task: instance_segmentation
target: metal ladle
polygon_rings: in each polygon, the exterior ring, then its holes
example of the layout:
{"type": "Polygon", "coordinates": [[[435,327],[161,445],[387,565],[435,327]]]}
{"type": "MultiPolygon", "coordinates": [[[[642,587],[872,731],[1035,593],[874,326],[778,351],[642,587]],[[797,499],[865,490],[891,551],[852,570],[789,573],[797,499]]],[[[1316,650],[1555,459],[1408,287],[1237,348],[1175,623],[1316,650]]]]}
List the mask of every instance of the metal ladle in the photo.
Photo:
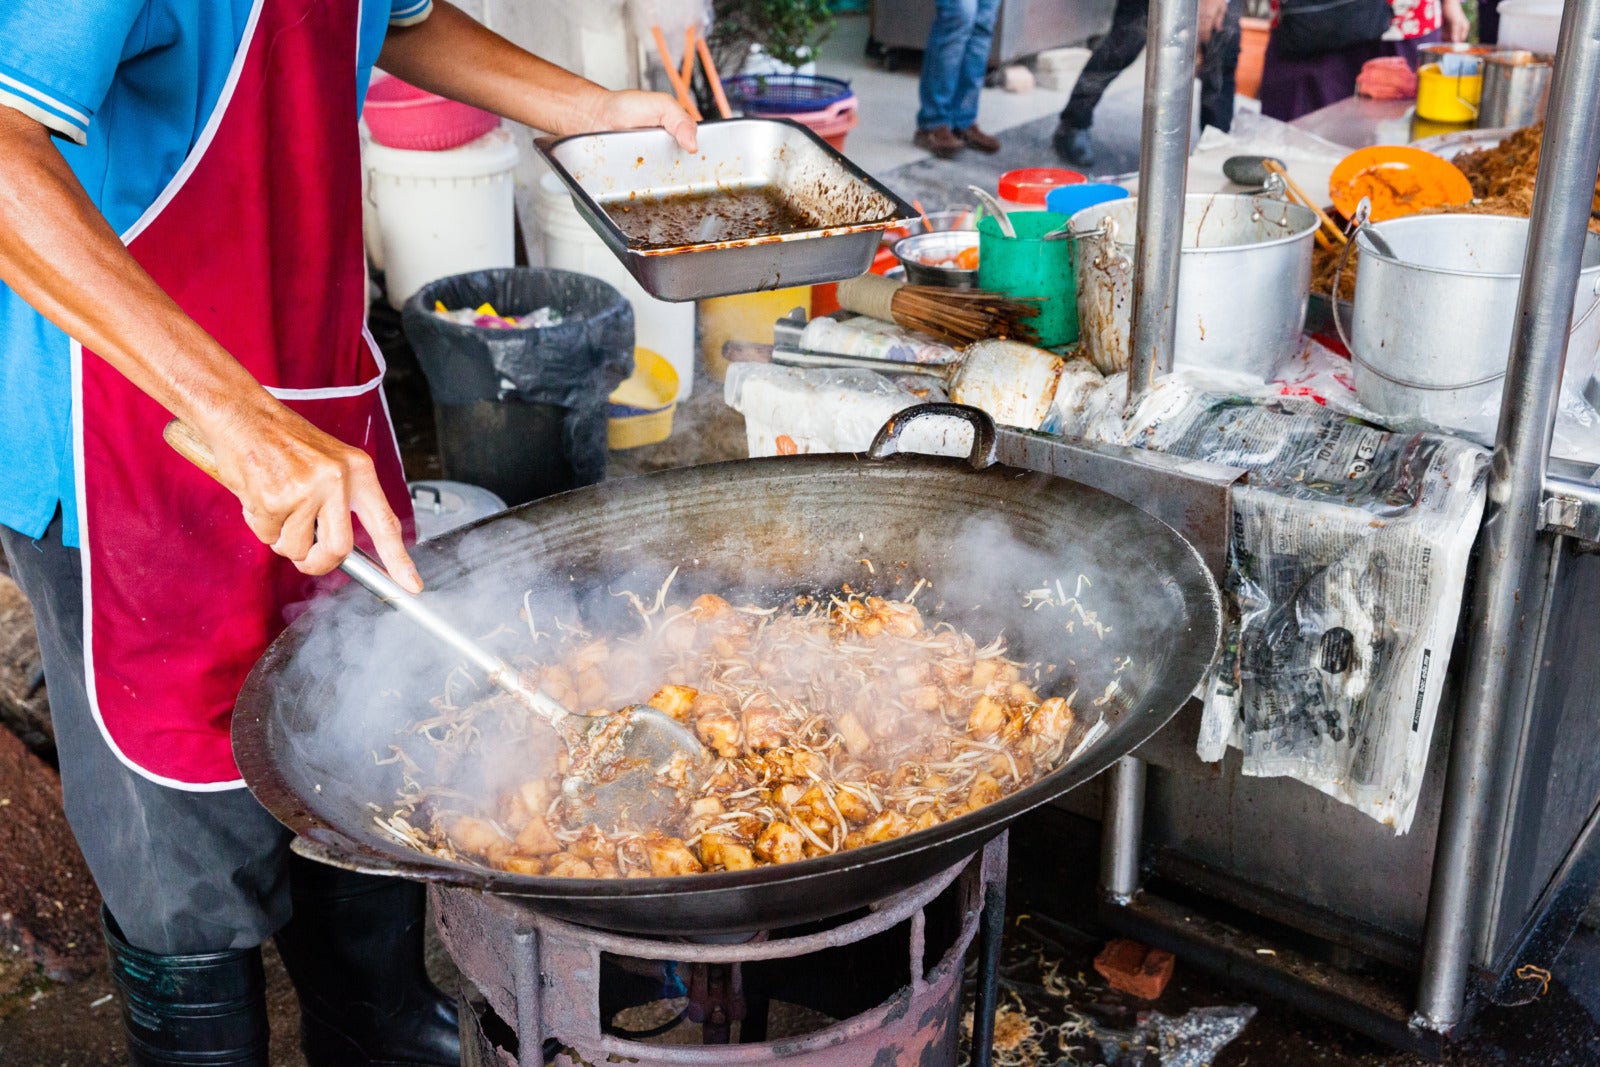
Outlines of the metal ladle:
{"type": "MultiPolygon", "coordinates": [[[[610,715],[578,716],[536,686],[530,686],[514,666],[490,652],[393,581],[380,564],[358,547],[339,566],[352,580],[482,670],[488,680],[548,723],[559,734],[571,757],[570,772],[563,782],[563,793],[582,810],[581,820],[607,826],[655,827],[678,809],[676,792],[661,776],[674,761],[681,761],[687,774],[708,764],[708,753],[692,731],[655,707],[636,703],[610,715]]],[[[189,426],[175,419],[164,428],[163,437],[172,448],[213,479],[220,480],[213,451],[189,426]]]]}

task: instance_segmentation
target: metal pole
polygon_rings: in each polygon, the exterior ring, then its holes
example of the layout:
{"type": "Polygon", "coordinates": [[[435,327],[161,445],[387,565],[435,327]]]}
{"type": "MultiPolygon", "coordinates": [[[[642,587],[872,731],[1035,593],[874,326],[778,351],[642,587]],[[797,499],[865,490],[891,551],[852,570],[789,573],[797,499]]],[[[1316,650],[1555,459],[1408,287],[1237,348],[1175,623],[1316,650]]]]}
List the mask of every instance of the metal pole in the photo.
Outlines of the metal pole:
{"type": "Polygon", "coordinates": [[[1139,889],[1142,830],[1146,776],[1146,763],[1135,756],[1123,756],[1111,769],[1107,777],[1102,830],[1100,887],[1103,897],[1117,904],[1128,904],[1139,889]]]}
{"type": "Polygon", "coordinates": [[[1193,110],[1193,87],[1197,53],[1198,0],[1154,0],[1149,11],[1140,156],[1134,286],[1128,386],[1130,408],[1158,375],[1171,370],[1176,333],[1176,303],[1188,156],[1193,110]]]}
{"type": "Polygon", "coordinates": [[[1466,985],[1492,873],[1491,859],[1503,845],[1499,798],[1506,785],[1500,766],[1506,743],[1504,727],[1513,710],[1525,705],[1534,676],[1535,633],[1542,609],[1539,578],[1554,548],[1553,538],[1539,534],[1542,491],[1555,421],[1558,390],[1600,151],[1600,110],[1595,107],[1593,87],[1600,85],[1600,0],[1574,0],[1565,7],[1530,224],[1530,235],[1488,489],[1488,501],[1470,620],[1466,673],[1455,721],[1434,864],[1415,1024],[1446,1033],[1462,1021],[1466,985]]]}

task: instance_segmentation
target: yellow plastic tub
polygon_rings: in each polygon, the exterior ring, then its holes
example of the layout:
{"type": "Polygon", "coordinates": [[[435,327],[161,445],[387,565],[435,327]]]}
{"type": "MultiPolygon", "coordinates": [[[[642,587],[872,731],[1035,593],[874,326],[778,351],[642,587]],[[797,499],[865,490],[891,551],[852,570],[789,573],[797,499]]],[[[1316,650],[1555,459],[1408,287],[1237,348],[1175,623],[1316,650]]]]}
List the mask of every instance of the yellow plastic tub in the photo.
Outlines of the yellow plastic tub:
{"type": "Polygon", "coordinates": [[[1468,123],[1476,120],[1482,91],[1483,74],[1446,75],[1438,63],[1424,65],[1418,72],[1418,85],[1416,113],[1422,119],[1442,123],[1468,123]]]}
{"type": "Polygon", "coordinates": [[[714,380],[721,381],[726,377],[727,364],[722,355],[723,344],[730,340],[767,344],[773,344],[775,322],[797,307],[809,310],[811,306],[811,286],[739,294],[702,300],[698,303],[700,348],[703,365],[714,380]]]}
{"type": "Polygon", "coordinates": [[[679,381],[678,373],[665,358],[646,348],[636,346],[634,372],[609,396],[608,449],[623,450],[659,443],[670,437],[679,381]]]}

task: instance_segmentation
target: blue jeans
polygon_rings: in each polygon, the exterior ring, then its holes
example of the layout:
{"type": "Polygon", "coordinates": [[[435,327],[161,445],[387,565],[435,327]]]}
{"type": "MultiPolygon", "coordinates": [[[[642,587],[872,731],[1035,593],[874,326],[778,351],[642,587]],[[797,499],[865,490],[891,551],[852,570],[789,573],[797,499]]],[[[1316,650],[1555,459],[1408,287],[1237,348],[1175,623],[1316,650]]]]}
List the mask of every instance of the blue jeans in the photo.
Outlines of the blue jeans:
{"type": "Polygon", "coordinates": [[[957,130],[968,128],[976,123],[979,98],[1001,0],[938,0],[934,20],[923,58],[920,83],[920,109],[916,120],[919,129],[947,126],[957,130]]]}

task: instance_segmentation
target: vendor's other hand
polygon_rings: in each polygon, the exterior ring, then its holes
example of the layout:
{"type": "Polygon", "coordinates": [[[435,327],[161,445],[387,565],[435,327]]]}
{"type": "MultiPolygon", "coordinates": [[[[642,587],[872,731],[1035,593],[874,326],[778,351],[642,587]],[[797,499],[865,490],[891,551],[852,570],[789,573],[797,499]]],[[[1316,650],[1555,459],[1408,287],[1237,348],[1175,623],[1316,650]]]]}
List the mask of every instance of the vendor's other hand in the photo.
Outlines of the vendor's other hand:
{"type": "Polygon", "coordinates": [[[1443,28],[1443,38],[1448,43],[1461,43],[1467,41],[1470,33],[1470,23],[1464,11],[1461,0],[1444,0],[1442,8],[1443,28]]]}
{"type": "Polygon", "coordinates": [[[697,151],[697,125],[671,95],[662,93],[633,90],[607,91],[599,99],[587,125],[591,131],[605,131],[659,127],[670,133],[686,152],[697,151]]]}
{"type": "Polygon", "coordinates": [[[322,575],[335,569],[354,548],[352,512],[372,539],[383,566],[395,581],[413,593],[422,591],[422,581],[403,543],[401,523],[388,504],[369,455],[328,435],[283,405],[268,397],[251,411],[196,427],[214,452],[219,481],[240,499],[245,521],[260,540],[306,575],[322,575]]]}
{"type": "MultiPolygon", "coordinates": [[[[1215,32],[1223,26],[1228,8],[1228,0],[1199,0],[1199,10],[1197,31],[1199,44],[1203,45],[1207,43],[1215,32]]],[[[1460,0],[1454,0],[1458,5],[1460,0]]]]}

